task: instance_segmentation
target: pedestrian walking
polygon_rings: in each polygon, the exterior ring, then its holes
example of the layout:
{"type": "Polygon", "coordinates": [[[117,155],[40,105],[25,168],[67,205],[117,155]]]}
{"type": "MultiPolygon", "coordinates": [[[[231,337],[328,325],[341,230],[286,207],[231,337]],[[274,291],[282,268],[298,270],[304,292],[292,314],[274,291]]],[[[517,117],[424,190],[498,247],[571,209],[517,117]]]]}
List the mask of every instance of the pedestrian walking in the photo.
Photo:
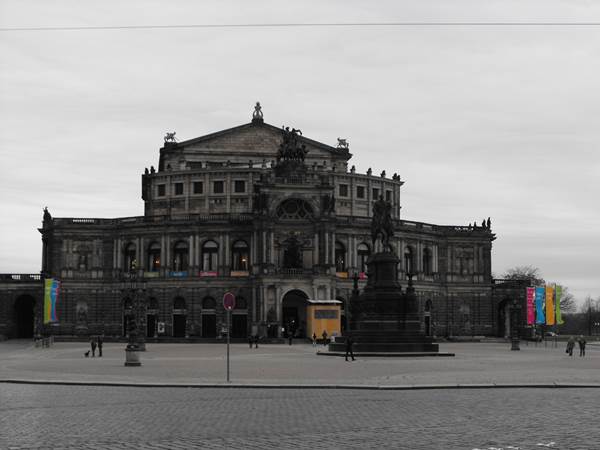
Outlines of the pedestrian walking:
{"type": "Polygon", "coordinates": [[[97,339],[98,352],[98,356],[101,357],[102,357],[103,344],[103,340],[102,335],[99,335],[97,339]]]}
{"type": "Polygon", "coordinates": [[[254,340],[255,348],[258,348],[259,336],[257,333],[254,337],[254,340]]]}
{"type": "Polygon", "coordinates": [[[326,346],[327,344],[327,342],[328,334],[326,330],[324,330],[322,334],[323,341],[323,345],[326,346]]]}
{"type": "Polygon", "coordinates": [[[317,343],[317,336],[315,331],[312,336],[312,341],[313,347],[316,347],[317,343]]]}
{"type": "Polygon", "coordinates": [[[292,343],[293,336],[292,332],[289,332],[288,335],[288,342],[291,347],[292,343]]]}
{"type": "Polygon", "coordinates": [[[95,353],[97,345],[96,337],[95,336],[91,336],[90,342],[91,346],[92,357],[95,357],[95,353]]]}
{"type": "Polygon", "coordinates": [[[586,341],[583,335],[580,335],[578,341],[580,353],[579,357],[585,357],[585,353],[586,341]]]}
{"type": "Polygon", "coordinates": [[[352,361],[356,361],[353,352],[353,346],[354,342],[351,334],[348,334],[345,341],[346,347],[345,360],[348,361],[348,356],[350,355],[352,359],[352,361]]]}
{"type": "Polygon", "coordinates": [[[254,342],[254,337],[252,335],[248,335],[248,341],[249,347],[251,350],[254,342]]]}
{"type": "Polygon", "coordinates": [[[575,345],[575,339],[572,337],[574,336],[570,336],[567,343],[566,353],[568,353],[572,358],[573,354],[573,350],[575,345]]]}

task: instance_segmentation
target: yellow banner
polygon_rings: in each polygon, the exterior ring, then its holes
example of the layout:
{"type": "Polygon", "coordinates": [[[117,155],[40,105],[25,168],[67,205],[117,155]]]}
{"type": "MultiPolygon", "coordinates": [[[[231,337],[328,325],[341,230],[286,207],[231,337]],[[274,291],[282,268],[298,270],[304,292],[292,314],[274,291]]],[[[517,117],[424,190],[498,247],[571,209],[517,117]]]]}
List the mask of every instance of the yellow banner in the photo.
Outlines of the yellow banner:
{"type": "Polygon", "coordinates": [[[546,325],[555,325],[554,297],[554,286],[546,286],[546,302],[545,306],[546,312],[546,325]]]}

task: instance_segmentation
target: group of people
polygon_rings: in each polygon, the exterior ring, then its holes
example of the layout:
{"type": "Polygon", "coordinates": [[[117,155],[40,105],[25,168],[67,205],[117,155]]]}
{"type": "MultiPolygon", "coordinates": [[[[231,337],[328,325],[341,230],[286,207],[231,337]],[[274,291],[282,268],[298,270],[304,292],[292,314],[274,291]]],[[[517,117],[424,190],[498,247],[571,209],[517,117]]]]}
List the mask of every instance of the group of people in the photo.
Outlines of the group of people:
{"type": "MultiPolygon", "coordinates": [[[[326,330],[325,329],[322,333],[321,338],[322,336],[322,343],[325,347],[329,342],[328,337],[328,334],[326,330]]],[[[313,347],[316,347],[318,342],[318,341],[316,333],[315,331],[312,336],[312,339],[313,347]]]]}
{"type": "MultiPolygon", "coordinates": [[[[97,335],[99,336],[91,336],[90,338],[91,352],[91,356],[95,358],[96,349],[98,349],[98,357],[102,357],[103,343],[103,339],[101,335],[97,335]]],[[[84,355],[85,357],[89,357],[90,355],[90,350],[88,350],[84,355]]]]}
{"type": "Polygon", "coordinates": [[[254,344],[254,348],[258,348],[259,336],[257,335],[249,335],[248,338],[249,349],[250,348],[251,350],[254,344]]]}
{"type": "Polygon", "coordinates": [[[569,355],[569,356],[573,356],[573,352],[575,345],[576,341],[578,343],[580,352],[579,356],[581,357],[585,357],[585,353],[586,341],[583,335],[582,335],[575,339],[572,335],[567,342],[567,346],[566,351],[569,355]]]}

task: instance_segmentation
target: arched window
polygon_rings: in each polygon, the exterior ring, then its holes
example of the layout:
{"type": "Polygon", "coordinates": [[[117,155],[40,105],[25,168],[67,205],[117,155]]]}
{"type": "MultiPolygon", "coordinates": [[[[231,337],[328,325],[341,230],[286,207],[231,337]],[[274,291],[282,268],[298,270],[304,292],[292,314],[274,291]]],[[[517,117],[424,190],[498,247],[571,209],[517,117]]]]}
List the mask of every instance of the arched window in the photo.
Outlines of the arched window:
{"type": "Polygon", "coordinates": [[[358,263],[359,271],[363,273],[367,271],[367,261],[370,255],[370,250],[367,244],[366,243],[362,243],[357,246],[358,263]]]}
{"type": "Polygon", "coordinates": [[[130,243],[126,245],[124,252],[124,270],[128,272],[137,268],[136,253],[136,247],[134,243],[130,243]]]}
{"type": "Polygon", "coordinates": [[[147,309],[150,310],[158,310],[158,301],[156,298],[152,297],[148,299],[147,309]]]}
{"type": "Polygon", "coordinates": [[[161,250],[159,242],[154,242],[149,245],[148,250],[148,270],[152,272],[158,271],[160,269],[161,261],[161,250]]]}
{"type": "Polygon", "coordinates": [[[247,303],[245,298],[240,296],[239,295],[236,299],[235,309],[247,309],[247,303]]]}
{"type": "Polygon", "coordinates": [[[427,299],[425,303],[425,312],[431,312],[432,310],[432,303],[431,299],[427,299]]]}
{"type": "Polygon", "coordinates": [[[303,268],[302,249],[300,241],[295,237],[289,237],[283,244],[284,251],[283,252],[283,267],[290,269],[299,269],[303,268]]]}
{"type": "Polygon", "coordinates": [[[249,248],[247,243],[243,240],[239,240],[233,243],[232,250],[232,270],[237,271],[249,271],[249,248]]]}
{"type": "Polygon", "coordinates": [[[414,274],[414,253],[412,247],[408,247],[407,246],[404,254],[404,262],[405,272],[408,274],[414,274]]]}
{"type": "Polygon", "coordinates": [[[176,310],[182,310],[186,309],[186,303],[184,298],[182,297],[176,297],[174,300],[173,305],[173,309],[176,310]]]}
{"type": "Polygon", "coordinates": [[[287,219],[291,220],[296,219],[306,219],[314,217],[313,210],[310,204],[305,201],[298,199],[289,199],[284,201],[278,206],[277,211],[277,216],[281,219],[287,219]]]}
{"type": "Polygon", "coordinates": [[[184,241],[178,241],[174,247],[173,266],[173,270],[177,272],[182,271],[188,270],[189,259],[189,255],[188,244],[184,241]]]}
{"type": "Polygon", "coordinates": [[[340,242],[335,242],[335,260],[336,272],[346,272],[346,250],[344,245],[340,242]]]}
{"type": "Polygon", "coordinates": [[[214,298],[210,297],[205,297],[202,301],[202,309],[209,309],[214,310],[216,307],[216,302],[214,298]]]}
{"type": "Polygon", "coordinates": [[[209,240],[204,243],[202,247],[202,270],[208,272],[217,271],[218,247],[217,243],[213,241],[209,240]]]}
{"type": "Polygon", "coordinates": [[[431,251],[428,247],[423,250],[422,260],[423,266],[423,271],[425,275],[431,275],[432,273],[432,262],[431,251]]]}

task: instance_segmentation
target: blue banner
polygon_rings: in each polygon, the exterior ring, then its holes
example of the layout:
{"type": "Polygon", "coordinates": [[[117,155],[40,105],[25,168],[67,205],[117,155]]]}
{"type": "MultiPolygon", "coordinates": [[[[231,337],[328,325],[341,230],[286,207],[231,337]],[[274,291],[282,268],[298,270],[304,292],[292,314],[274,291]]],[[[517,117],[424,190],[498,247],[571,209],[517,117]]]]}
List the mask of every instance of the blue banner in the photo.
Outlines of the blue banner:
{"type": "Polygon", "coordinates": [[[535,287],[535,294],[536,316],[536,324],[545,324],[545,316],[544,312],[545,300],[545,287],[535,287]]]}

